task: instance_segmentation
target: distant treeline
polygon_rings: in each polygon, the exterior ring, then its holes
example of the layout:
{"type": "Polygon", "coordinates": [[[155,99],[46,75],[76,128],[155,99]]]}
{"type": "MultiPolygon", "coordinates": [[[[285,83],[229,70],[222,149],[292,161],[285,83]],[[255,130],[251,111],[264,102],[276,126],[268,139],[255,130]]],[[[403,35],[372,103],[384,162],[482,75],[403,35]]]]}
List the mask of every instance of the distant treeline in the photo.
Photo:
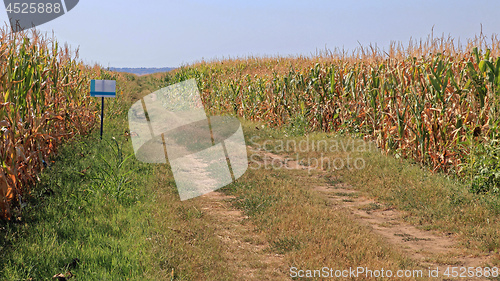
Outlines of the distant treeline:
{"type": "Polygon", "coordinates": [[[176,68],[163,67],[165,68],[143,68],[145,67],[139,68],[120,68],[110,67],[109,70],[119,72],[123,72],[132,73],[138,75],[143,75],[161,72],[167,72],[174,69],[176,68]]]}

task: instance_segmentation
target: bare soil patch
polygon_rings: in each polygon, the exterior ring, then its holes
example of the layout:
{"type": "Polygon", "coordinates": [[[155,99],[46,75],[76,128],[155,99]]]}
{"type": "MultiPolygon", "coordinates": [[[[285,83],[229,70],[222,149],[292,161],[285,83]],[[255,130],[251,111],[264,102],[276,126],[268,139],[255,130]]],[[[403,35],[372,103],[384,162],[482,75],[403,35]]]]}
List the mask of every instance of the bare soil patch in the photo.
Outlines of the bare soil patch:
{"type": "Polygon", "coordinates": [[[284,267],[283,256],[269,251],[269,245],[263,234],[256,231],[254,226],[242,212],[231,205],[231,201],[236,197],[215,191],[202,196],[202,200],[201,204],[203,212],[207,215],[216,217],[216,234],[221,241],[225,248],[225,254],[230,266],[239,278],[236,280],[291,280],[285,273],[289,269],[284,267]]]}
{"type": "MultiPolygon", "coordinates": [[[[452,233],[437,233],[433,231],[422,230],[404,221],[404,212],[397,210],[366,196],[347,184],[340,182],[330,185],[315,186],[313,190],[321,194],[333,203],[334,208],[348,209],[356,221],[368,226],[377,234],[384,238],[384,240],[402,250],[412,259],[417,261],[424,268],[437,268],[443,269],[448,266],[459,267],[485,267],[491,256],[487,254],[481,255],[473,255],[467,254],[465,249],[460,248],[452,233]]],[[[305,170],[309,168],[296,161],[291,161],[285,157],[269,152],[263,152],[263,161],[276,166],[276,161],[281,161],[286,168],[299,170],[305,170]]],[[[474,280],[490,280],[486,278],[474,278],[474,280]]]]}
{"type": "MultiPolygon", "coordinates": [[[[440,267],[440,277],[443,278],[442,271],[447,267],[477,267],[486,266],[491,257],[487,254],[481,255],[472,255],[465,249],[458,246],[457,240],[454,234],[423,230],[406,222],[404,218],[406,213],[396,209],[367,196],[346,183],[336,181],[336,183],[313,186],[311,190],[319,194],[331,203],[332,208],[347,210],[355,221],[366,226],[390,245],[401,250],[424,269],[440,267]]],[[[288,274],[289,270],[285,265],[284,256],[272,252],[263,233],[258,232],[256,228],[244,213],[231,204],[236,198],[217,191],[202,196],[201,201],[202,210],[205,214],[216,218],[216,234],[224,246],[225,254],[232,270],[238,276],[238,280],[291,280],[288,274]]],[[[294,170],[305,170],[309,169],[304,164],[286,157],[269,152],[260,153],[262,163],[274,166],[281,162],[283,168],[294,170]]],[[[490,280],[486,278],[475,278],[472,280],[490,280]]]]}
{"type": "Polygon", "coordinates": [[[385,238],[388,243],[395,245],[401,248],[412,258],[420,262],[422,266],[428,267],[445,266],[455,266],[472,267],[483,266],[488,260],[488,256],[465,256],[462,249],[456,247],[456,242],[452,234],[448,233],[438,233],[422,230],[403,221],[403,217],[404,213],[393,208],[387,207],[373,199],[361,195],[356,191],[344,185],[334,185],[332,186],[318,186],[313,189],[325,195],[330,200],[334,202],[337,208],[348,208],[351,213],[358,221],[371,227],[375,233],[385,238]]]}

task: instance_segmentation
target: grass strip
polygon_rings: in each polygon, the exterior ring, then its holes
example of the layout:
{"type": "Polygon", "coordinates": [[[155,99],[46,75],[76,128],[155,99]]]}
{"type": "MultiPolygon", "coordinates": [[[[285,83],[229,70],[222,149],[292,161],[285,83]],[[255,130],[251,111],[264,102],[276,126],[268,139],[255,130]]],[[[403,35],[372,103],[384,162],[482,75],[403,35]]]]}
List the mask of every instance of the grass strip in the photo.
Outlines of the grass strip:
{"type": "Polygon", "coordinates": [[[153,165],[139,162],[133,156],[132,146],[125,132],[128,128],[127,111],[132,102],[142,95],[152,92],[161,86],[159,80],[152,76],[139,77],[122,73],[118,78],[118,98],[105,100],[104,138],[100,140],[98,131],[86,137],[78,137],[61,147],[57,157],[53,158],[40,176],[40,181],[32,190],[30,196],[24,199],[22,212],[11,222],[1,222],[0,231],[0,280],[51,280],[54,275],[61,274],[83,280],[157,280],[161,274],[162,279],[189,280],[229,280],[230,274],[224,271],[223,261],[217,251],[219,241],[210,235],[209,222],[193,217],[190,203],[180,202],[169,169],[164,165],[153,165]],[[189,233],[196,235],[197,244],[189,246],[193,239],[189,233]],[[159,239],[163,243],[158,247],[159,239]]]}

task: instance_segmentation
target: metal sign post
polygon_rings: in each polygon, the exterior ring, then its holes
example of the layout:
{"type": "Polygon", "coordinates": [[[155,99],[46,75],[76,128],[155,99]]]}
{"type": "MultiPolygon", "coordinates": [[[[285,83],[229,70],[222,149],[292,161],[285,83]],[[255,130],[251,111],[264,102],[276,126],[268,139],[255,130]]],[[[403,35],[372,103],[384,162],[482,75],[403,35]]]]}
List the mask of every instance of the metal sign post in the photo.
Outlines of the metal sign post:
{"type": "Polygon", "coordinates": [[[90,92],[92,97],[100,97],[102,98],[101,107],[101,122],[100,137],[102,140],[103,130],[104,108],[104,98],[107,97],[116,97],[116,81],[114,80],[91,80],[91,87],[90,92]]]}
{"type": "Polygon", "coordinates": [[[101,123],[100,136],[101,141],[102,139],[103,131],[103,127],[104,111],[104,97],[102,97],[101,110],[101,123]]]}

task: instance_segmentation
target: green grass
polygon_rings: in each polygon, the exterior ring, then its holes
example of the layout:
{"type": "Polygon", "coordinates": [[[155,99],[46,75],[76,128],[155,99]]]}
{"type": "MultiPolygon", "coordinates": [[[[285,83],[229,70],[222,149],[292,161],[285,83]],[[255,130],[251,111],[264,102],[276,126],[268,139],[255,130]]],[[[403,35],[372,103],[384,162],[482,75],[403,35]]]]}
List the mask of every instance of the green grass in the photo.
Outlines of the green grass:
{"type": "Polygon", "coordinates": [[[79,137],[62,146],[58,154],[40,176],[40,183],[31,189],[31,197],[23,199],[23,209],[13,221],[0,223],[0,280],[52,280],[52,276],[69,271],[79,280],[156,280],[160,279],[191,280],[230,280],[231,274],[224,270],[224,261],[221,257],[219,241],[210,235],[210,221],[203,218],[203,214],[189,202],[180,202],[170,169],[165,165],[152,165],[139,162],[132,155],[132,145],[124,134],[127,129],[127,110],[139,93],[146,94],[160,87],[158,80],[151,76],[137,77],[124,74],[118,81],[118,98],[105,100],[104,138],[100,141],[98,129],[89,137],[79,137]],[[193,238],[199,239],[193,244],[193,238]]]}
{"type": "MultiPolygon", "coordinates": [[[[500,220],[500,197],[490,194],[477,194],[469,192],[469,186],[451,176],[438,173],[432,173],[422,166],[411,161],[399,159],[384,154],[374,146],[363,145],[361,140],[352,141],[351,137],[324,133],[310,133],[307,139],[312,143],[322,140],[335,140],[346,143],[354,143],[355,147],[347,147],[346,151],[331,152],[326,149],[319,151],[299,151],[300,157],[305,159],[325,157],[332,159],[345,159],[349,154],[351,159],[362,158],[365,163],[364,169],[350,169],[346,168],[337,170],[327,169],[318,172],[314,170],[306,175],[297,176],[306,171],[292,171],[296,176],[298,189],[304,194],[316,184],[346,184],[381,203],[364,206],[365,210],[374,210],[382,206],[393,207],[405,213],[404,219],[422,229],[455,234],[464,253],[478,255],[489,254],[493,256],[491,262],[498,267],[500,263],[500,231],[498,227],[500,220]]],[[[272,150],[278,147],[284,142],[295,140],[297,143],[307,138],[302,136],[285,137],[288,133],[286,128],[282,131],[253,126],[247,126],[246,137],[261,136],[253,140],[259,140],[255,146],[272,150]],[[266,141],[267,146],[262,145],[266,141]]],[[[261,188],[240,190],[234,189],[234,194],[244,194],[243,198],[257,198],[250,206],[268,206],[277,204],[266,204],[274,192],[272,183],[261,183],[254,186],[264,186],[261,188]],[[269,191],[267,199],[258,199],[261,194],[265,194],[269,191]]],[[[274,171],[269,176],[256,176],[264,178],[282,176],[288,171],[284,169],[274,171]]],[[[292,192],[272,196],[282,201],[288,200],[292,192]]],[[[267,210],[260,210],[260,214],[267,214],[267,210]]],[[[353,195],[341,193],[336,195],[348,196],[353,195]]],[[[278,154],[290,153],[289,150],[278,154]]],[[[301,203],[296,202],[298,209],[301,203]]],[[[289,210],[282,210],[284,214],[289,210]]]]}
{"type": "Polygon", "coordinates": [[[184,201],[180,201],[170,168],[165,165],[157,166],[156,177],[153,181],[156,196],[151,205],[151,211],[154,221],[151,227],[152,231],[150,238],[150,260],[149,267],[145,274],[145,280],[234,280],[234,274],[228,266],[221,240],[215,234],[216,217],[207,216],[200,204],[200,198],[184,201]]]}
{"type": "MultiPolygon", "coordinates": [[[[118,162],[115,144],[109,142],[110,136],[118,132],[109,127],[103,141],[99,140],[98,135],[77,139],[62,148],[50,167],[41,174],[41,182],[34,188],[20,217],[15,222],[4,223],[0,242],[2,249],[0,279],[5,280],[43,280],[50,279],[53,275],[70,271],[81,280],[138,280],[148,266],[142,262],[146,259],[148,225],[151,221],[146,190],[137,187],[146,186],[153,173],[152,167],[135,161],[126,161],[120,169],[134,172],[127,175],[116,169],[118,162]],[[120,177],[129,177],[129,182],[122,182],[118,188],[120,177]],[[66,266],[75,259],[79,260],[76,266],[66,266]],[[104,172],[117,172],[116,178],[104,172]]],[[[117,143],[126,143],[122,137],[117,143]]]]}
{"type": "MultiPolygon", "coordinates": [[[[348,210],[335,208],[332,203],[312,189],[317,186],[326,184],[326,180],[319,171],[297,170],[270,167],[266,169],[264,165],[250,165],[254,167],[248,170],[236,183],[223,188],[222,192],[235,196],[234,206],[243,211],[255,225],[257,232],[264,233],[270,245],[269,251],[284,255],[284,268],[295,267],[305,269],[321,268],[327,266],[334,268],[347,268],[354,266],[391,269],[416,268],[419,264],[407,258],[400,250],[385,243],[367,228],[353,220],[348,210]]],[[[280,144],[286,132],[267,128],[251,122],[244,121],[244,131],[248,144],[251,137],[260,136],[254,139],[254,145],[250,152],[258,147],[272,150],[275,146],[280,144]],[[268,146],[263,145],[267,141],[268,146]]],[[[301,156],[314,156],[308,152],[300,152],[301,156]]],[[[303,137],[294,137],[298,140],[306,139],[303,137]]],[[[250,159],[256,159],[250,161],[259,161],[257,157],[250,159]]],[[[321,134],[322,138],[327,135],[321,134]]]]}
{"type": "MultiPolygon", "coordinates": [[[[202,208],[203,197],[181,202],[169,166],[139,163],[132,155],[132,145],[124,134],[127,127],[126,117],[129,106],[140,97],[162,86],[161,79],[152,76],[136,77],[123,74],[119,80],[119,91],[125,92],[116,99],[106,99],[105,137],[101,142],[97,132],[87,137],[77,138],[62,147],[57,157],[40,176],[41,180],[33,189],[18,219],[0,224],[0,280],[52,280],[53,275],[70,271],[76,276],[75,280],[235,280],[235,268],[227,265],[228,257],[222,241],[215,235],[218,219],[202,208]]],[[[498,253],[500,237],[497,225],[500,221],[500,201],[496,197],[470,193],[465,185],[440,174],[433,174],[410,162],[385,156],[376,150],[370,151],[349,147],[344,151],[308,151],[299,153],[302,159],[325,157],[344,159],[349,155],[363,158],[367,162],[364,169],[319,171],[309,164],[311,170],[261,169],[249,169],[237,182],[220,190],[236,197],[232,204],[245,214],[269,245],[268,252],[284,254],[283,267],[309,268],[363,266],[373,268],[412,269],[419,266],[398,249],[388,245],[367,228],[355,222],[348,211],[334,208],[333,204],[313,190],[315,185],[344,183],[383,204],[367,206],[372,210],[381,206],[393,207],[407,213],[406,221],[424,228],[456,234],[465,250],[475,253],[498,253]]],[[[280,140],[292,139],[298,141],[305,139],[291,128],[275,129],[242,120],[247,143],[264,147],[295,159],[295,153],[275,149],[280,140]]],[[[349,138],[326,133],[309,134],[309,140],[349,140],[349,138]]]]}
{"type": "Polygon", "coordinates": [[[363,191],[380,200],[399,209],[407,212],[406,220],[424,229],[455,233],[459,238],[462,245],[471,250],[486,253],[492,251],[499,255],[500,241],[500,232],[498,228],[500,221],[500,197],[487,194],[474,194],[469,192],[468,186],[451,177],[440,174],[433,174],[412,163],[395,159],[378,153],[368,153],[364,155],[368,164],[366,170],[354,171],[340,171],[340,177],[347,183],[354,185],[356,189],[363,191]]]}

